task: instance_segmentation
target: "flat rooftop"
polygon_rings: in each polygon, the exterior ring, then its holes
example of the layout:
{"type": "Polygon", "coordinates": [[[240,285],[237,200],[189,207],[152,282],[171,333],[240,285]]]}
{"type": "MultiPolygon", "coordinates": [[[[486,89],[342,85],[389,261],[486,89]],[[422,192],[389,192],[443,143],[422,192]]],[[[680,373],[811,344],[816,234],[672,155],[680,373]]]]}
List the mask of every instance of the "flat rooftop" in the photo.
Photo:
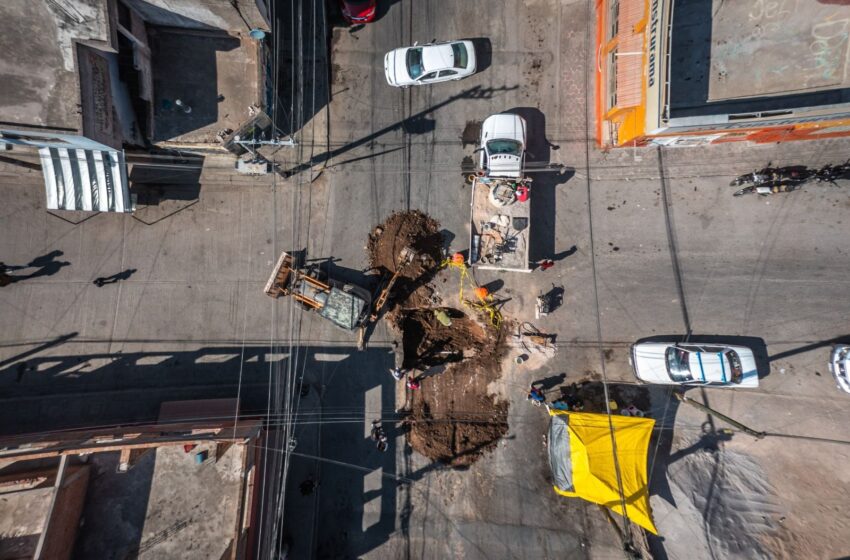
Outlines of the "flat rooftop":
{"type": "Polygon", "coordinates": [[[0,122],[71,130],[75,131],[82,126],[78,108],[80,95],[76,64],[75,41],[108,42],[108,17],[104,0],[75,0],[71,2],[0,2],[0,76],[0,122]]]}
{"type": "MultiPolygon", "coordinates": [[[[217,462],[210,459],[201,464],[195,464],[195,455],[203,445],[186,454],[181,447],[161,447],[142,457],[136,465],[126,473],[117,472],[119,453],[96,453],[91,458],[92,475],[82,516],[83,521],[74,551],[79,558],[127,558],[149,554],[155,558],[220,559],[235,543],[242,486],[242,462],[245,450],[244,445],[232,445],[217,462]]],[[[214,444],[205,444],[211,457],[215,454],[214,444]]]]}
{"type": "Polygon", "coordinates": [[[836,1],[808,2],[785,0],[734,2],[723,0],[673,0],[673,17],[670,72],[670,99],[671,117],[677,117],[774,111],[839,104],[850,102],[850,80],[847,75],[847,53],[850,34],[850,5],[836,1]]]}

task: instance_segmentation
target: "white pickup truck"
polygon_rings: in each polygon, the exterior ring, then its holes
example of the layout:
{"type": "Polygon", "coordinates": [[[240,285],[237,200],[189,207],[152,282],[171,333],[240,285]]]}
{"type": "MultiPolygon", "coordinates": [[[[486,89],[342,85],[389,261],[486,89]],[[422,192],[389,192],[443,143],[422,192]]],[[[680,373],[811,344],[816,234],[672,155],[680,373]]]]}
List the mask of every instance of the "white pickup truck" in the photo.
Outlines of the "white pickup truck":
{"type": "Polygon", "coordinates": [[[470,236],[469,265],[484,269],[529,272],[529,244],[531,227],[530,212],[530,179],[524,176],[526,137],[526,121],[521,117],[507,112],[490,116],[482,124],[480,147],[476,151],[480,152],[479,168],[472,182],[470,236]]]}

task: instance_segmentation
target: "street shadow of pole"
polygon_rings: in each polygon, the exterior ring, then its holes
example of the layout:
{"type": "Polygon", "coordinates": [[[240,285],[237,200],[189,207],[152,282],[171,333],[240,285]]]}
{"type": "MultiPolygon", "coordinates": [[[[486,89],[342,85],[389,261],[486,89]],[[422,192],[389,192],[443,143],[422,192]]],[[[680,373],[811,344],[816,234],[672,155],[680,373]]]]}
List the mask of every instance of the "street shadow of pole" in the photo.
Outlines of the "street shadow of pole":
{"type": "Polygon", "coordinates": [[[781,359],[808,352],[837,344],[850,344],[850,335],[844,335],[835,338],[814,342],[772,355],[768,356],[767,360],[771,362],[781,359]]]}
{"type": "Polygon", "coordinates": [[[420,134],[427,133],[433,130],[436,122],[432,119],[427,119],[426,116],[454,102],[462,99],[489,100],[496,94],[517,89],[518,85],[487,88],[480,86],[476,86],[463,91],[402,120],[387,126],[379,130],[339,147],[314,156],[309,161],[296,165],[290,169],[279,171],[285,178],[310,169],[315,165],[325,163],[340,155],[367,144],[389,132],[400,131],[413,134],[420,134]]]}

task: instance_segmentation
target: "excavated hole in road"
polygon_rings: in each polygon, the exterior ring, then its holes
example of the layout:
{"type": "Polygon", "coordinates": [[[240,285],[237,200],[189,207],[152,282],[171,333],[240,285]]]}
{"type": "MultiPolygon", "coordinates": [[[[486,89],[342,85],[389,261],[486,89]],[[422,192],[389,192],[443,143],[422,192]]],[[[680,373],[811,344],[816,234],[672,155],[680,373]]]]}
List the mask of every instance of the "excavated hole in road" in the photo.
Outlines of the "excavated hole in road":
{"type": "Polygon", "coordinates": [[[386,280],[398,270],[402,251],[406,246],[414,251],[415,259],[402,267],[382,318],[401,340],[399,351],[403,351],[402,366],[409,374],[421,377],[421,388],[410,393],[408,416],[405,420],[408,442],[414,450],[431,459],[455,466],[468,466],[494,447],[508,430],[508,403],[489,393],[488,386],[501,376],[501,360],[505,352],[504,329],[495,329],[482,318],[469,316],[457,309],[439,306],[431,282],[440,270],[444,241],[437,222],[424,213],[414,211],[395,213],[374,229],[368,240],[367,249],[370,266],[383,274],[386,280]],[[435,314],[435,310],[443,310],[451,320],[451,325],[444,325],[435,314]]]}

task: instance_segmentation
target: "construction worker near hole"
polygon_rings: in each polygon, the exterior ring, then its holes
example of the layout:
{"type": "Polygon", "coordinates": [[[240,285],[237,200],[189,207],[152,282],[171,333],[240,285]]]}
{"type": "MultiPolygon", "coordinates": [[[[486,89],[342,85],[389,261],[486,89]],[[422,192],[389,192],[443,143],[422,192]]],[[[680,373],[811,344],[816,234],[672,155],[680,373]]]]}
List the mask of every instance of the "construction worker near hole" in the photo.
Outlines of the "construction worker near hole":
{"type": "Polygon", "coordinates": [[[461,253],[454,253],[452,257],[452,264],[459,266],[461,266],[465,264],[465,260],[463,254],[461,253]]]}
{"type": "Polygon", "coordinates": [[[483,301],[486,301],[489,296],[489,292],[487,288],[482,286],[483,287],[478,287],[475,289],[475,293],[478,298],[483,301]]]}

